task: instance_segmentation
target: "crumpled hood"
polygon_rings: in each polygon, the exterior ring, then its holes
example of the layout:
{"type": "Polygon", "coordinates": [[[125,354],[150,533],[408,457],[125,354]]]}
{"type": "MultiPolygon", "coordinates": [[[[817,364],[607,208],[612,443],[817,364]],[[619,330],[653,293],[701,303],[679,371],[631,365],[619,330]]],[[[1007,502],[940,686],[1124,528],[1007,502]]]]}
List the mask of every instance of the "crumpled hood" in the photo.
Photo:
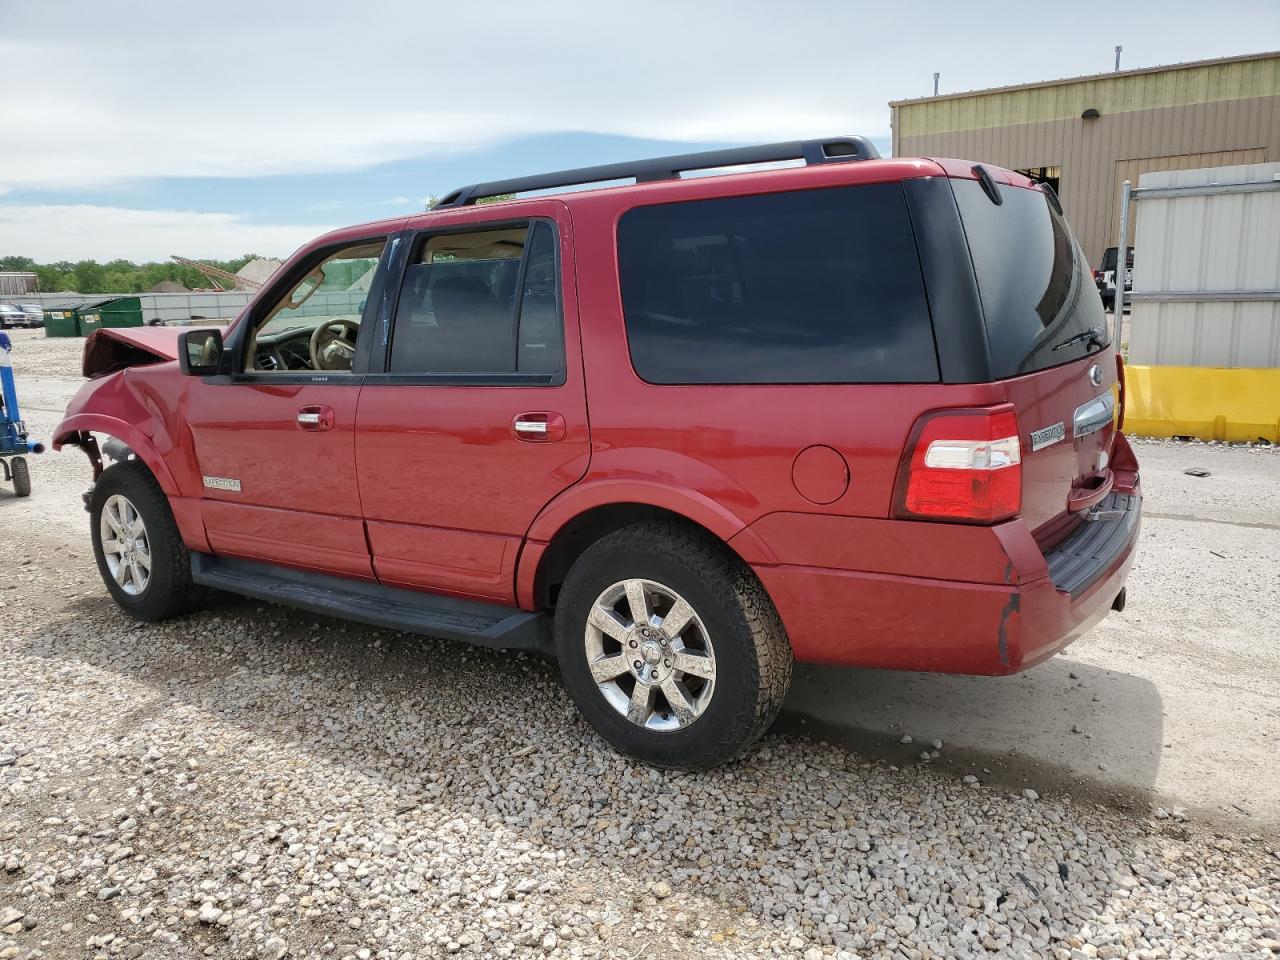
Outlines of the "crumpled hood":
{"type": "Polygon", "coordinates": [[[172,361],[177,358],[179,335],[192,327],[158,327],[101,328],[93,332],[86,340],[83,356],[82,373],[86,378],[96,378],[129,367],[172,361]]]}

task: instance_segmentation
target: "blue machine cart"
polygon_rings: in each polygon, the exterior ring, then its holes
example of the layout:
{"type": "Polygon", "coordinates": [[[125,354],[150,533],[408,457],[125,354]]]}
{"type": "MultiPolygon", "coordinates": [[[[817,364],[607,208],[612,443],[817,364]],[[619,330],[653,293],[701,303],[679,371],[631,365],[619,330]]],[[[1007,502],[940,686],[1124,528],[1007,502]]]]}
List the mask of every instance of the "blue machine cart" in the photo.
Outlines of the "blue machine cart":
{"type": "Polygon", "coordinates": [[[7,334],[0,332],[0,465],[6,481],[12,482],[17,497],[27,497],[31,491],[31,481],[25,455],[42,453],[45,447],[42,443],[30,440],[20,414],[10,358],[12,344],[7,334]]]}

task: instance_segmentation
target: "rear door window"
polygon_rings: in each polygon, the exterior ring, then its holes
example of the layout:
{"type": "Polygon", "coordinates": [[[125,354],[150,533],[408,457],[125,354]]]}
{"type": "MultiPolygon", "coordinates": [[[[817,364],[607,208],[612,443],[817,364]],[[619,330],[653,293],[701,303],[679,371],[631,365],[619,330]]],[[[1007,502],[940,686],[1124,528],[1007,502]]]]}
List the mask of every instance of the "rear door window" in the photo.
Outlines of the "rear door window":
{"type": "Polygon", "coordinates": [[[645,381],[662,384],[838,383],[938,382],[937,356],[917,252],[901,185],[894,183],[738,197],[638,207],[622,216],[618,230],[618,254],[623,307],[633,367],[645,381]]]}
{"type": "Polygon", "coordinates": [[[1002,204],[993,203],[976,180],[952,180],[952,185],[962,218],[982,302],[994,379],[1002,379],[1077,360],[1101,349],[1110,341],[1106,317],[1086,260],[1067,223],[1041,191],[1001,185],[1002,204]]]}
{"type": "Polygon", "coordinates": [[[560,306],[555,232],[550,222],[538,221],[425,237],[404,275],[391,346],[389,369],[392,374],[453,375],[537,375],[557,384],[564,381],[564,345],[560,306]]]}

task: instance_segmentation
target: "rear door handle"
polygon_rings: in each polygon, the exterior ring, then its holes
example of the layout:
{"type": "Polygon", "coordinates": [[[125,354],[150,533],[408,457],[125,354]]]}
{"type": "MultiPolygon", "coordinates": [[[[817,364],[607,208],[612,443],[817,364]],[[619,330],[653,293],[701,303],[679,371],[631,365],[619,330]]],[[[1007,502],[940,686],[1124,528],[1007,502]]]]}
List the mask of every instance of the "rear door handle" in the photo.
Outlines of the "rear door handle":
{"type": "Polygon", "coordinates": [[[296,422],[301,429],[312,431],[329,431],[334,425],[334,411],[329,405],[307,405],[299,409],[296,416],[296,422]]]}
{"type": "Polygon", "coordinates": [[[552,412],[529,412],[516,415],[512,422],[512,433],[517,440],[540,443],[560,441],[566,436],[567,428],[564,418],[559,414],[552,412]]]}

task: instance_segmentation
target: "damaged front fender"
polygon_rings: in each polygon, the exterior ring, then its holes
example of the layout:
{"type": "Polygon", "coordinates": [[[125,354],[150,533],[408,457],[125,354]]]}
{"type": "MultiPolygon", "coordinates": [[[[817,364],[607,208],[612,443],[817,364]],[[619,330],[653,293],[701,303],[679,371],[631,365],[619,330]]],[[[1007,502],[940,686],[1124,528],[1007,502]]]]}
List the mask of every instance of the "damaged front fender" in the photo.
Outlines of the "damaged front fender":
{"type": "Polygon", "coordinates": [[[58,450],[67,445],[79,447],[88,456],[93,467],[95,482],[103,470],[102,456],[93,433],[104,434],[117,439],[124,444],[148,467],[167,496],[179,496],[178,486],[168,466],[146,437],[136,428],[121,420],[102,415],[85,413],[69,417],[63,420],[53,441],[53,450],[58,450]]]}

